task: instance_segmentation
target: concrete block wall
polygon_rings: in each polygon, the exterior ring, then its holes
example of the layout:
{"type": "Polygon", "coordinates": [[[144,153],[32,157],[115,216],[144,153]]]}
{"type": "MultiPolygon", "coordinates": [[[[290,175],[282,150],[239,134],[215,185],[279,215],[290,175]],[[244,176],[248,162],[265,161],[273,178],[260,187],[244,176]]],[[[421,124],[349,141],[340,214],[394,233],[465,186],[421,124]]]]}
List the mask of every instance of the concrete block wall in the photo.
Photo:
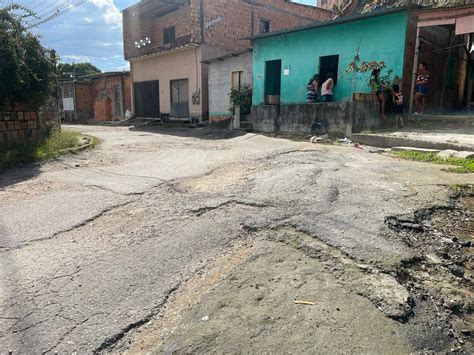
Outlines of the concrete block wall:
{"type": "Polygon", "coordinates": [[[266,133],[305,134],[310,134],[315,133],[319,134],[326,133],[332,136],[340,137],[349,136],[353,133],[368,129],[379,127],[380,123],[378,117],[378,109],[376,105],[369,101],[347,101],[345,102],[339,102],[312,104],[276,105],[261,105],[252,107],[252,113],[249,118],[254,130],[266,133]]]}
{"type": "Polygon", "coordinates": [[[4,111],[0,111],[0,145],[23,143],[38,139],[39,135],[39,120],[38,113],[27,110],[20,106],[13,106],[4,111]]]}

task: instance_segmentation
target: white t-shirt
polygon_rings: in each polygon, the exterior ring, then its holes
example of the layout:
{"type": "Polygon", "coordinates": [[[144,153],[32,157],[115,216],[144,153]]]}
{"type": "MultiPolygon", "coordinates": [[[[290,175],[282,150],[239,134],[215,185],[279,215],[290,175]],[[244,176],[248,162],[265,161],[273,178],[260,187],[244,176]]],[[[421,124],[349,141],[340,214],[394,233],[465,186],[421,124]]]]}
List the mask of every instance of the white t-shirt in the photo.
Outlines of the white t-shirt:
{"type": "Polygon", "coordinates": [[[332,78],[328,78],[322,85],[321,90],[321,95],[333,95],[332,89],[333,85],[333,80],[332,78]]]}

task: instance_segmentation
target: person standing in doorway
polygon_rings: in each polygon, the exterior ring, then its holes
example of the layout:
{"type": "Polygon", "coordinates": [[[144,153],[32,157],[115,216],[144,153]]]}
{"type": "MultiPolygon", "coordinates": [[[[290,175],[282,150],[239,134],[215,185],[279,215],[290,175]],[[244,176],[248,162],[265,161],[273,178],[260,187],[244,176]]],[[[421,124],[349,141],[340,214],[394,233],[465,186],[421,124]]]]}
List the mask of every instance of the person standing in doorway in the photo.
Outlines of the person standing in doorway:
{"type": "Polygon", "coordinates": [[[414,103],[416,107],[416,111],[414,113],[415,116],[422,116],[424,113],[426,105],[426,97],[429,91],[427,85],[429,78],[430,74],[428,70],[428,66],[425,62],[421,62],[418,67],[418,71],[416,73],[416,81],[415,88],[414,103]]]}
{"type": "Polygon", "coordinates": [[[319,80],[319,75],[315,74],[310,80],[307,85],[307,103],[314,103],[318,102],[318,98],[319,80]]]}
{"type": "Polygon", "coordinates": [[[333,88],[334,84],[333,75],[332,73],[327,73],[326,77],[326,81],[322,84],[321,89],[321,102],[329,102],[333,101],[333,88]]]}
{"type": "Polygon", "coordinates": [[[380,69],[374,69],[372,72],[369,85],[370,85],[372,93],[376,97],[379,102],[380,106],[379,112],[380,116],[381,119],[385,119],[385,104],[386,100],[384,90],[383,92],[383,87],[380,80],[380,69]]]}

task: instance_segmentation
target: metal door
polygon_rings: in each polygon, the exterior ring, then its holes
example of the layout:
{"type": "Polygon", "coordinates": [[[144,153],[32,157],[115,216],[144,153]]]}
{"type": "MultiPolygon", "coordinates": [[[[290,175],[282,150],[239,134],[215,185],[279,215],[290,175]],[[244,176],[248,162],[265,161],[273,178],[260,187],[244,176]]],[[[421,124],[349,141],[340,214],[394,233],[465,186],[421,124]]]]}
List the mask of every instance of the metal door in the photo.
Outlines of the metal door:
{"type": "Polygon", "coordinates": [[[134,83],[134,90],[135,116],[143,118],[160,118],[159,86],[159,81],[148,81],[144,82],[140,82],[134,83]]]}
{"type": "Polygon", "coordinates": [[[171,112],[170,116],[173,118],[189,118],[189,83],[188,79],[182,79],[178,80],[174,80],[170,82],[171,90],[171,112]]]}

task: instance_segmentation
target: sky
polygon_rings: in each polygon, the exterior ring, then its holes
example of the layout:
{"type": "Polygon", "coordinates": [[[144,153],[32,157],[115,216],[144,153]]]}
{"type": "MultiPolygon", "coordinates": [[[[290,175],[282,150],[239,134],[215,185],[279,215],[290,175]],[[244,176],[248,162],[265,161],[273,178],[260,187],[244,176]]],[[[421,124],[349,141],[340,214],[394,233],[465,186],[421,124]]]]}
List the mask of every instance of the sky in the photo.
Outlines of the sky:
{"type": "MultiPolygon", "coordinates": [[[[56,50],[62,62],[72,63],[85,62],[90,62],[103,71],[116,71],[126,70],[130,67],[123,57],[122,26],[121,11],[140,0],[88,0],[82,5],[71,9],[60,16],[37,27],[32,31],[41,36],[41,43],[45,46],[56,50]]],[[[15,0],[22,5],[26,5],[40,14],[50,13],[57,6],[67,2],[64,0],[15,0]]],[[[314,0],[295,0],[293,1],[309,4],[314,4],[314,0]]]]}

